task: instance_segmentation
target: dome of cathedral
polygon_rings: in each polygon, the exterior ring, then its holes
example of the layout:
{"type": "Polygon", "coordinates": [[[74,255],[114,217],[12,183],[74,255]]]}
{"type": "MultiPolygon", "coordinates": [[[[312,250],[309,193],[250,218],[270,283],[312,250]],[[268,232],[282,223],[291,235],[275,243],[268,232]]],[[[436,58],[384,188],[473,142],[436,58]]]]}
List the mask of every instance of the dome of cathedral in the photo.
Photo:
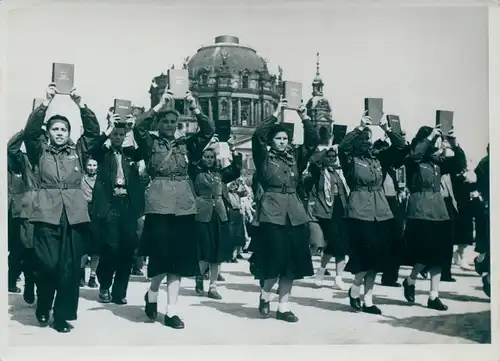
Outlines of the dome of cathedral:
{"type": "Polygon", "coordinates": [[[253,48],[239,44],[239,38],[225,35],[216,37],[214,44],[201,47],[192,57],[189,61],[187,66],[191,76],[201,69],[208,68],[216,69],[222,67],[225,60],[226,66],[234,70],[239,71],[248,70],[249,72],[260,71],[265,68],[265,62],[257,53],[253,48]]]}

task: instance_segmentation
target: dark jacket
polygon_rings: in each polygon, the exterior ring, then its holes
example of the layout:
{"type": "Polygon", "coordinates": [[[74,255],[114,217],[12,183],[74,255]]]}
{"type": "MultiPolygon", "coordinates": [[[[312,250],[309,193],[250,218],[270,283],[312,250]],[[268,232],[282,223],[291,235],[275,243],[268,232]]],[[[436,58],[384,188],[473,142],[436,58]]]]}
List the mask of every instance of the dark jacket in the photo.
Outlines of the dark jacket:
{"type": "MultiPolygon", "coordinates": [[[[106,219],[112,208],[113,192],[116,185],[117,162],[114,150],[104,145],[108,137],[103,133],[95,141],[89,151],[90,155],[99,163],[96,181],[93,191],[92,198],[92,205],[90,210],[91,218],[96,220],[101,219],[106,219]]],[[[124,173],[125,185],[129,201],[130,219],[133,221],[140,217],[143,209],[145,189],[138,173],[137,162],[141,161],[141,155],[139,151],[134,149],[122,149],[122,168],[124,173]]]]}
{"type": "Polygon", "coordinates": [[[195,176],[194,187],[196,195],[196,204],[197,208],[196,221],[206,223],[211,221],[214,209],[222,222],[226,222],[228,219],[226,207],[228,200],[227,189],[224,185],[239,178],[241,174],[242,162],[242,155],[234,156],[232,163],[228,166],[219,171],[209,171],[200,166],[195,176]]]}
{"type": "Polygon", "coordinates": [[[391,146],[383,150],[376,154],[368,154],[364,156],[353,156],[353,149],[355,140],[361,135],[362,131],[357,128],[348,133],[339,145],[339,158],[350,192],[348,206],[348,217],[355,219],[367,221],[381,221],[392,219],[393,215],[386,198],[383,188],[384,170],[390,169],[400,157],[399,152],[404,151],[405,144],[403,139],[399,134],[392,132],[387,133],[391,141],[391,146]]]}
{"type": "Polygon", "coordinates": [[[489,205],[490,199],[490,179],[489,158],[489,154],[480,161],[475,169],[476,177],[477,175],[476,186],[477,190],[481,195],[486,205],[489,205]]]}
{"type": "Polygon", "coordinates": [[[292,226],[300,225],[312,221],[302,202],[296,193],[300,177],[316,147],[319,143],[319,137],[312,123],[309,119],[304,120],[304,144],[298,147],[291,152],[279,154],[267,149],[267,137],[272,127],[278,120],[272,116],[262,122],[255,132],[252,138],[252,150],[258,182],[262,187],[263,193],[256,211],[257,222],[271,223],[279,225],[285,225],[288,217],[292,226]]]}
{"type": "Polygon", "coordinates": [[[57,148],[47,144],[42,126],[48,108],[42,104],[30,116],[24,131],[26,150],[31,163],[34,167],[39,187],[33,202],[33,210],[30,220],[34,222],[42,222],[59,226],[63,210],[65,209],[69,224],[72,225],[89,222],[89,217],[87,203],[81,188],[81,180],[88,155],[87,151],[89,144],[99,136],[99,124],[93,112],[86,107],[80,109],[84,132],[78,141],[76,145],[71,141],[63,147],[57,148]]]}
{"type": "Polygon", "coordinates": [[[179,216],[184,215],[193,215],[197,213],[196,202],[192,181],[189,176],[189,164],[195,162],[201,158],[203,148],[208,144],[214,133],[214,126],[207,116],[200,114],[196,116],[198,121],[199,132],[191,136],[177,139],[170,143],[166,140],[149,132],[156,113],[151,109],[136,119],[134,130],[134,136],[142,157],[146,162],[151,180],[145,203],[145,214],[161,214],[166,215],[171,214],[179,216]]]}
{"type": "Polygon", "coordinates": [[[8,164],[8,203],[10,210],[10,214],[12,218],[16,218],[29,219],[31,213],[33,200],[36,193],[37,183],[33,170],[26,154],[21,151],[21,147],[24,137],[24,132],[20,131],[9,140],[7,148],[8,164]]]}
{"type": "Polygon", "coordinates": [[[339,174],[339,170],[329,167],[324,166],[321,161],[326,153],[326,149],[315,154],[311,159],[308,170],[309,178],[306,182],[311,184],[310,189],[308,198],[311,215],[316,218],[331,219],[333,214],[334,202],[340,200],[346,216],[347,214],[348,192],[339,174]],[[331,187],[330,191],[332,196],[331,203],[327,201],[325,191],[325,173],[330,172],[330,181],[331,187]],[[338,194],[338,199],[336,199],[338,194]]]}
{"type": "Polygon", "coordinates": [[[406,169],[408,180],[408,188],[410,192],[407,208],[407,219],[414,219],[440,221],[446,221],[450,219],[445,202],[441,193],[441,175],[453,172],[453,167],[454,161],[453,157],[447,158],[442,154],[441,155],[429,154],[430,149],[432,145],[428,139],[425,139],[415,145],[406,159],[406,169]]]}

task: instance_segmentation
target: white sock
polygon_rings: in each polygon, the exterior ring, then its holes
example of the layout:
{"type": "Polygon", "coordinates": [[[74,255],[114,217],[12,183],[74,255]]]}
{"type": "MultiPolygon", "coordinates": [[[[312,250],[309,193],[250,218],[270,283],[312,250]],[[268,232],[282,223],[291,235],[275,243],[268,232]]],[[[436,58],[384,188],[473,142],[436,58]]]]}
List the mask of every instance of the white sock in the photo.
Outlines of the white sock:
{"type": "Polygon", "coordinates": [[[318,269],[318,270],[316,274],[316,277],[318,277],[322,278],[325,274],[326,268],[321,267],[319,268],[318,269]]]}
{"type": "Polygon", "coordinates": [[[438,291],[430,291],[429,296],[429,298],[432,300],[436,300],[434,299],[438,298],[438,291]]]}
{"type": "Polygon", "coordinates": [[[151,303],[157,303],[158,297],[158,292],[154,292],[150,290],[148,292],[148,301],[151,303]]]}
{"type": "Polygon", "coordinates": [[[268,302],[270,301],[271,293],[269,292],[267,292],[263,290],[261,292],[261,297],[264,302],[268,302]]]}
{"type": "Polygon", "coordinates": [[[166,316],[170,318],[176,316],[176,309],[175,305],[167,305],[167,309],[166,316]]]}
{"type": "Polygon", "coordinates": [[[352,284],[351,289],[351,297],[354,298],[359,298],[360,296],[360,289],[361,287],[354,284],[352,284]]]}
{"type": "Polygon", "coordinates": [[[415,285],[416,280],[412,279],[411,277],[407,277],[406,280],[408,284],[408,285],[413,286],[411,285],[415,285]]]}
{"type": "Polygon", "coordinates": [[[282,313],[284,313],[290,311],[290,309],[288,303],[289,302],[285,302],[281,303],[281,301],[278,306],[278,311],[282,313]]]}
{"type": "Polygon", "coordinates": [[[370,307],[373,306],[373,298],[371,294],[367,295],[365,295],[364,298],[364,304],[366,307],[370,307]]]}

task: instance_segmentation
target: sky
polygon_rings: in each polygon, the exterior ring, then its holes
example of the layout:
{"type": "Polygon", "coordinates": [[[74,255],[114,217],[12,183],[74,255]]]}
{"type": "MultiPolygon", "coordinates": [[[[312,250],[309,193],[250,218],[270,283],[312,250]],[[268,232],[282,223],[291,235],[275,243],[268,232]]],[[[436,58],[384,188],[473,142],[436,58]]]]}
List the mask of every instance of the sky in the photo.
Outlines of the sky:
{"type": "MultiPolygon", "coordinates": [[[[23,127],[30,112],[33,98],[42,97],[50,79],[52,62],[75,63],[75,84],[84,100],[100,119],[102,128],[107,110],[115,98],[130,99],[136,104],[149,108],[149,88],[152,78],[167,70],[172,63],[180,67],[184,58],[193,55],[203,45],[213,44],[216,35],[238,35],[241,44],[248,44],[269,61],[270,72],[277,73],[277,65],[282,66],[284,79],[304,83],[303,94],[311,94],[311,83],[316,73],[316,52],[320,53],[320,73],[325,84],[324,94],[330,102],[335,122],[353,127],[359,123],[365,97],[383,97],[385,112],[400,115],[403,127],[411,138],[421,125],[434,125],[435,112],[439,109],[454,111],[456,135],[473,166],[485,155],[488,140],[488,16],[486,8],[449,7],[443,8],[408,7],[356,8],[292,8],[241,7],[173,8],[150,5],[135,6],[104,3],[90,5],[60,3],[13,10],[8,15],[7,69],[6,74],[8,133],[12,134],[23,127]]],[[[48,114],[63,113],[78,122],[78,110],[71,100],[62,96],[55,99],[48,114]]]]}

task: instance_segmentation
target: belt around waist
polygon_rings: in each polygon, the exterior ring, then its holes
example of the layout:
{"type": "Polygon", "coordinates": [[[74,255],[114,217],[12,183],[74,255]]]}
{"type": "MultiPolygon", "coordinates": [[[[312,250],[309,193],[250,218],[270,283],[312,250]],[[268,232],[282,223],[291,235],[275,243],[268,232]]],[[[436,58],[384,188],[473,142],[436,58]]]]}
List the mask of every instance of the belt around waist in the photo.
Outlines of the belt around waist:
{"type": "Polygon", "coordinates": [[[292,194],[296,193],[296,189],[295,188],[287,187],[266,187],[265,189],[264,187],[264,192],[276,193],[285,194],[292,194]]]}
{"type": "Polygon", "coordinates": [[[76,189],[80,189],[80,185],[76,185],[64,183],[60,183],[58,184],[41,184],[39,188],[40,189],[54,189],[63,190],[76,189]]]}
{"type": "Polygon", "coordinates": [[[222,195],[212,195],[214,196],[208,195],[202,195],[198,196],[199,198],[212,200],[213,199],[222,199],[222,195]]]}
{"type": "Polygon", "coordinates": [[[380,191],[384,189],[380,186],[358,186],[352,190],[353,192],[358,191],[366,191],[370,192],[375,191],[380,191]]]}
{"type": "Polygon", "coordinates": [[[169,175],[167,176],[157,176],[153,178],[153,180],[157,180],[157,179],[161,180],[180,181],[189,179],[189,176],[187,175],[169,175]]]}

